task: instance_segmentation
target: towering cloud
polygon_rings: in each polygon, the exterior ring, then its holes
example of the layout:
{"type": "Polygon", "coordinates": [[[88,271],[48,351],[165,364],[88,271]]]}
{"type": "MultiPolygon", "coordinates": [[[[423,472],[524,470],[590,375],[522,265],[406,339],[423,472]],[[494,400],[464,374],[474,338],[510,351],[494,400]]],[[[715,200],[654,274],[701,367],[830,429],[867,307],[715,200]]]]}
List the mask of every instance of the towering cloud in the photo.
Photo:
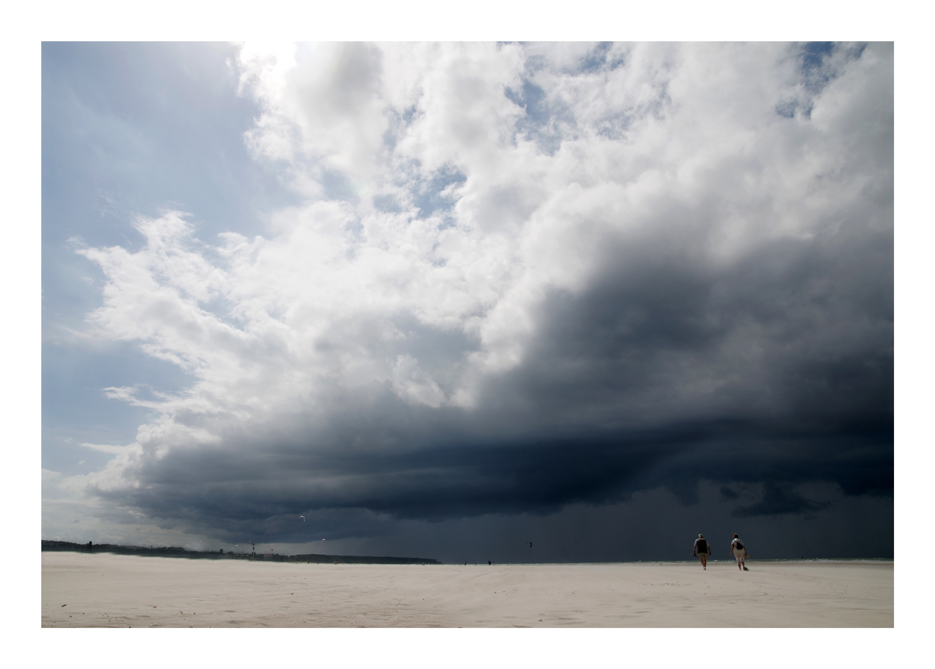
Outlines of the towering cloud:
{"type": "Polygon", "coordinates": [[[109,388],[110,395],[151,409],[156,415],[103,470],[82,479],[91,492],[156,519],[226,538],[248,531],[279,540],[291,536],[285,519],[299,514],[339,535],[365,536],[381,518],[452,519],[492,513],[548,513],[575,503],[615,503],[663,486],[691,505],[699,482],[715,483],[740,517],[812,513],[824,507],[800,486],[829,483],[845,495],[892,494],[893,398],[893,48],[879,44],[825,48],[770,43],[747,45],[327,44],[269,50],[245,44],[237,64],[241,91],[262,109],[244,138],[253,158],[290,185],[302,204],[272,212],[263,237],[227,232],[218,239],[199,239],[195,212],[174,211],[133,221],[145,241],[139,248],[83,248],[108,278],[101,307],[87,317],[100,337],[137,342],[146,353],[188,371],[192,384],[177,394],[148,394],[138,387],[109,388]],[[738,489],[761,485],[758,501],[738,499],[738,489]]]}

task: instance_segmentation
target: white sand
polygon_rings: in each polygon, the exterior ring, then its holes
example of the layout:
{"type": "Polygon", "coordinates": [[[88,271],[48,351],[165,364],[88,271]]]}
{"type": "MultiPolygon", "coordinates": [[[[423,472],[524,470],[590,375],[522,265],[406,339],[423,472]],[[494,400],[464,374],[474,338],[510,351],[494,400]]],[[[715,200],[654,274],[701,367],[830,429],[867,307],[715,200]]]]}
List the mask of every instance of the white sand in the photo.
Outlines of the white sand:
{"type": "Polygon", "coordinates": [[[42,553],[42,627],[698,627],[892,627],[894,623],[894,563],[817,563],[811,562],[749,563],[750,572],[739,572],[734,562],[710,563],[704,572],[698,563],[635,564],[424,566],[302,564],[196,560],[56,552],[42,553]]]}

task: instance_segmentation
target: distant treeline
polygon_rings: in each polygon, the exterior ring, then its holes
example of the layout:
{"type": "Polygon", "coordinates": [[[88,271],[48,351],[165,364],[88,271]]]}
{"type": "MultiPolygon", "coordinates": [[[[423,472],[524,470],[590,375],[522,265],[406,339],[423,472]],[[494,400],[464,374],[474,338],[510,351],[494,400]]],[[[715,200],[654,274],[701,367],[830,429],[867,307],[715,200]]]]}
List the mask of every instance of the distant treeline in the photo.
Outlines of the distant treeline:
{"type": "Polygon", "coordinates": [[[422,558],[379,557],[371,556],[346,556],[313,554],[291,555],[224,552],[222,548],[218,552],[194,551],[179,547],[154,547],[124,546],[108,544],[80,544],[64,541],[42,540],[42,551],[64,551],[90,553],[107,553],[127,555],[162,557],[178,557],[192,559],[227,560],[239,560],[342,564],[441,564],[438,560],[422,558]]]}

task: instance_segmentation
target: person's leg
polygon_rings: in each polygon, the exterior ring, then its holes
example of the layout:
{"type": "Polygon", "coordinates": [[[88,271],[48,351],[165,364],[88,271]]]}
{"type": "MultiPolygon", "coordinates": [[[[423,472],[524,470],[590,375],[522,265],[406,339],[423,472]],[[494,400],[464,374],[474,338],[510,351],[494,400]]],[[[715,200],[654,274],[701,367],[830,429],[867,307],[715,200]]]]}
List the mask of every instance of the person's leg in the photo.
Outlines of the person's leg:
{"type": "Polygon", "coordinates": [[[707,555],[705,553],[701,553],[700,555],[700,559],[704,569],[706,570],[706,559],[707,555]]]}

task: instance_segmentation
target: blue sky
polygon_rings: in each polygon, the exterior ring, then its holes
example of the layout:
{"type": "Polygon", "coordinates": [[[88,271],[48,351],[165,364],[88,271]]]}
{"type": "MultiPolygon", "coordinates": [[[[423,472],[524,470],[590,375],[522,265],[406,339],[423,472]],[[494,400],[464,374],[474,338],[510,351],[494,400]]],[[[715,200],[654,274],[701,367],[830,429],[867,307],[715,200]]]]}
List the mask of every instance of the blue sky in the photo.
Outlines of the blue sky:
{"type": "Polygon", "coordinates": [[[292,201],[272,174],[258,168],[248,157],[242,136],[257,108],[237,93],[237,79],[227,62],[237,54],[233,46],[204,44],[47,43],[43,50],[43,384],[44,458],[54,469],[69,473],[86,473],[102,463],[100,454],[73,447],[76,442],[115,443],[132,439],[147,412],[106,399],[101,388],[142,383],[163,391],[174,390],[186,382],[186,375],[174,366],[141,354],[135,345],[114,343],[105,347],[74,339],[88,312],[101,305],[101,271],[74,252],[79,245],[139,247],[142,238],[127,223],[135,214],[177,207],[203,213],[197,222],[199,234],[208,238],[225,229],[259,232],[263,211],[292,201]]]}
{"type": "Polygon", "coordinates": [[[751,534],[772,557],[891,557],[893,524],[893,56],[889,44],[290,44],[262,45],[45,43],[42,62],[43,538],[233,547],[247,537],[297,552],[328,538],[328,551],[417,555],[455,561],[670,559],[699,531],[751,534]],[[652,537],[634,547],[629,533],[652,537]]]}

